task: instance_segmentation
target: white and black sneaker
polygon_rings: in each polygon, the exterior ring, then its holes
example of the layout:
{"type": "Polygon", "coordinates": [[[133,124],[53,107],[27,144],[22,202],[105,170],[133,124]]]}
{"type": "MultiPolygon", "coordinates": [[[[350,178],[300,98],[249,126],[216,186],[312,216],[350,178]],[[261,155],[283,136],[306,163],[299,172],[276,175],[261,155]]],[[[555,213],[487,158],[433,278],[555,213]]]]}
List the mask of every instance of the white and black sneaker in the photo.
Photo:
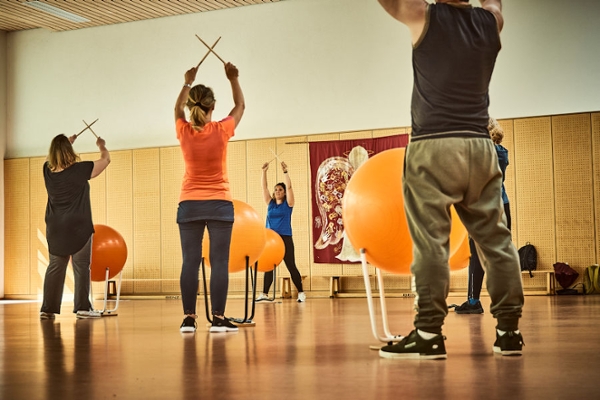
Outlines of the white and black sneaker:
{"type": "Polygon", "coordinates": [[[238,327],[233,324],[226,318],[221,319],[221,318],[214,316],[213,317],[212,325],[209,331],[212,333],[225,332],[238,332],[238,327]]]}
{"type": "Polygon", "coordinates": [[[508,331],[510,332],[505,332],[501,335],[498,331],[496,336],[496,340],[493,346],[493,352],[497,354],[501,354],[503,356],[518,356],[522,355],[522,348],[524,344],[523,338],[519,331],[508,331]]]}
{"type": "Polygon", "coordinates": [[[183,321],[180,327],[180,332],[183,333],[194,333],[196,330],[197,326],[195,318],[191,316],[186,316],[183,321]]]}
{"type": "Polygon", "coordinates": [[[439,334],[428,340],[423,338],[415,329],[406,337],[399,342],[382,347],[379,352],[380,357],[395,359],[422,359],[426,360],[443,359],[447,358],[444,342],[445,336],[439,334]]]}
{"type": "Polygon", "coordinates": [[[298,293],[298,295],[297,302],[301,303],[306,301],[306,296],[304,292],[302,292],[298,293]]]}

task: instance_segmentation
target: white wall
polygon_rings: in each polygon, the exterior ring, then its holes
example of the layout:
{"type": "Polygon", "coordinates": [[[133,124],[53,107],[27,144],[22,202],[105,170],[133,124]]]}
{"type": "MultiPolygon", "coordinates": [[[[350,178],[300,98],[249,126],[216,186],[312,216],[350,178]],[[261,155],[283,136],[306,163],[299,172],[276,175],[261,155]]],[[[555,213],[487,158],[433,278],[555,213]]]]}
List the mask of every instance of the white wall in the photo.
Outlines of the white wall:
{"type": "MultiPolygon", "coordinates": [[[[246,114],[237,132],[237,139],[245,139],[403,126],[410,125],[409,107],[412,84],[410,42],[407,29],[386,14],[375,0],[288,0],[276,3],[59,33],[39,29],[8,34],[8,110],[7,157],[44,155],[51,138],[58,133],[74,134],[83,127],[82,119],[100,118],[94,129],[105,138],[110,150],[175,145],[173,104],[183,82],[183,72],[198,62],[206,50],[193,34],[211,43],[219,36],[223,36],[215,51],[238,66],[247,104],[246,114]]],[[[587,0],[569,3],[544,0],[504,0],[506,22],[501,53],[491,89],[492,102],[491,113],[498,118],[508,118],[600,110],[600,55],[597,50],[600,25],[594,21],[600,13],[600,1],[587,0]]],[[[218,99],[216,116],[224,116],[231,108],[230,91],[219,60],[210,56],[200,69],[197,81],[212,85],[218,99]]],[[[78,143],[78,150],[82,152],[95,150],[93,135],[85,134],[78,143]]]]}
{"type": "MultiPolygon", "coordinates": [[[[0,154],[2,154],[4,158],[6,147],[6,66],[7,62],[6,51],[6,33],[0,30],[0,154]]],[[[3,161],[0,165],[0,299],[4,297],[4,234],[5,230],[4,217],[4,165],[3,161]]]]}

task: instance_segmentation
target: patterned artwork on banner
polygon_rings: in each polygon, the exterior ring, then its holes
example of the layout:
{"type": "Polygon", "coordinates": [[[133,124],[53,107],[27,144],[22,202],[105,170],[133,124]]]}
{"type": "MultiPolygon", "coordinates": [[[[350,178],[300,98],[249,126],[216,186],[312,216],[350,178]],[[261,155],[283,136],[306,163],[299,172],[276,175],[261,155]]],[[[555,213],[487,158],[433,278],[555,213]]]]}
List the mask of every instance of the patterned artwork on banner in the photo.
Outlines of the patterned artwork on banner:
{"type": "MultiPolygon", "coordinates": [[[[349,263],[359,261],[359,256],[357,252],[345,238],[342,216],[342,200],[346,186],[355,170],[370,157],[378,153],[389,149],[407,147],[409,140],[409,135],[404,134],[378,138],[335,141],[312,142],[309,144],[311,173],[313,249],[315,263],[349,263]]],[[[382,187],[382,196],[385,191],[382,187]]]]}

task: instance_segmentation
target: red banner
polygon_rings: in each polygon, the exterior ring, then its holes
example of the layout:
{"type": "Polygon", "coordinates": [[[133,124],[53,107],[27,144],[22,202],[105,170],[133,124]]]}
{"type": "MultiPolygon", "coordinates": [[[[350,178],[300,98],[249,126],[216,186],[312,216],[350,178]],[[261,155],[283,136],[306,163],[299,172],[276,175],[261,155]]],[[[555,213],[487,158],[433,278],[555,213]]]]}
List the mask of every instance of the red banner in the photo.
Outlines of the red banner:
{"type": "Polygon", "coordinates": [[[346,186],[355,170],[371,156],[388,149],[407,147],[409,140],[409,135],[404,134],[379,138],[336,141],[313,142],[309,143],[312,192],[312,222],[314,263],[347,263],[359,261],[359,257],[357,253],[345,238],[342,216],[342,200],[346,186]]]}

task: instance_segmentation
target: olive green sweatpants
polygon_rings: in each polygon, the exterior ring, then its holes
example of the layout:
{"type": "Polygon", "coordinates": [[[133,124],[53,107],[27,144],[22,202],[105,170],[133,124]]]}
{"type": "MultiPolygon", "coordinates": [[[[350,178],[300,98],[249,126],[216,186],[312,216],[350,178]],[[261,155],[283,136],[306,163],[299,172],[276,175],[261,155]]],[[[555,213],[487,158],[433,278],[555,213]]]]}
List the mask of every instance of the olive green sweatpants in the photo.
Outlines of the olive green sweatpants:
{"type": "Polygon", "coordinates": [[[486,274],[487,290],[491,298],[491,312],[497,320],[497,328],[506,331],[517,330],[524,300],[518,254],[511,240],[511,234],[506,224],[501,196],[502,173],[498,165],[497,155],[492,140],[485,138],[438,138],[411,142],[406,149],[403,182],[404,203],[409,229],[413,243],[413,262],[411,266],[416,294],[417,313],[414,323],[416,328],[427,332],[440,333],[447,311],[446,297],[449,291],[449,237],[451,226],[450,206],[454,206],[461,220],[476,243],[479,256],[486,274]]]}

